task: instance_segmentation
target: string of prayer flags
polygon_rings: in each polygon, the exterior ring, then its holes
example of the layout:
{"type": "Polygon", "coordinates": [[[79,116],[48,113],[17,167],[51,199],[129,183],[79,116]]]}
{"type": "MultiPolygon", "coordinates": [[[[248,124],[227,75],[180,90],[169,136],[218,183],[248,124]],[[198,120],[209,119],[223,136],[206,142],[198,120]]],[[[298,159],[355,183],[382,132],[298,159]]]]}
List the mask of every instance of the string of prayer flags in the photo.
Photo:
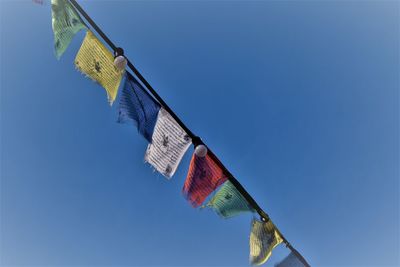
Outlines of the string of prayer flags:
{"type": "Polygon", "coordinates": [[[112,104],[116,98],[118,90],[124,71],[119,70],[113,65],[114,58],[112,54],[96,37],[92,32],[88,30],[84,40],[79,50],[75,59],[75,64],[77,69],[84,74],[101,85],[106,90],[109,103],[112,104]]]}
{"type": "Polygon", "coordinates": [[[76,33],[83,29],[87,29],[77,12],[71,4],[66,0],[51,0],[52,14],[52,26],[54,34],[54,38],[55,54],[58,60],[66,50],[76,33]]]}
{"type": "MultiPolygon", "coordinates": [[[[192,156],[187,176],[182,191],[185,197],[195,208],[200,206],[209,198],[208,203],[204,206],[213,209],[221,218],[230,218],[244,212],[256,212],[255,207],[262,218],[268,217],[216,157],[200,139],[189,131],[184,124],[175,120],[176,116],[170,109],[161,107],[160,103],[164,103],[147,82],[125,56],[122,48],[117,48],[97,26],[75,0],[51,0],[52,8],[52,25],[54,37],[55,54],[58,60],[66,50],[74,37],[79,30],[86,29],[86,35],[75,58],[75,66],[79,71],[105,88],[110,106],[115,102],[122,79],[125,73],[125,80],[122,90],[118,109],[119,113],[117,122],[122,123],[130,122],[135,124],[139,132],[149,143],[146,150],[144,159],[157,171],[169,179],[174,175],[184,155],[192,142],[196,145],[192,156]],[[85,24],[80,15],[99,33],[109,46],[114,48],[115,57],[85,24]],[[134,72],[136,76],[124,71],[127,65],[134,72]],[[151,90],[152,95],[145,89],[151,90]],[[215,191],[215,195],[209,196],[215,191]],[[184,129],[188,131],[190,135],[184,129]]],[[[282,236],[271,220],[261,220],[253,219],[249,241],[250,251],[249,261],[253,265],[260,265],[266,262],[271,255],[274,248],[284,241],[292,251],[285,259],[275,265],[275,267],[310,267],[305,260],[282,236]]],[[[39,4],[44,4],[41,0],[33,1],[39,4]]]]}
{"type": "Polygon", "coordinates": [[[229,218],[244,212],[254,212],[254,210],[248,202],[229,180],[222,185],[218,191],[211,200],[207,203],[207,207],[211,208],[220,216],[224,218],[229,218]]]}
{"type": "Polygon", "coordinates": [[[292,251],[287,257],[280,262],[274,265],[274,267],[305,267],[305,266],[292,251]]]}
{"type": "Polygon", "coordinates": [[[118,122],[123,123],[129,121],[135,122],[139,132],[151,143],[154,129],[157,120],[157,116],[160,109],[160,106],[153,98],[133,76],[127,72],[125,81],[120,98],[119,107],[119,113],[118,122]]]}
{"type": "Polygon", "coordinates": [[[270,219],[266,222],[260,221],[254,218],[252,222],[252,227],[250,237],[250,263],[253,265],[260,265],[266,262],[271,255],[273,249],[283,241],[270,219]]]}
{"type": "Polygon", "coordinates": [[[167,178],[171,178],[175,172],[181,160],[191,143],[191,139],[178,123],[173,118],[165,109],[161,108],[158,114],[151,141],[147,148],[145,156],[145,161],[152,165],[156,170],[167,178]]]}
{"type": "Polygon", "coordinates": [[[228,179],[223,170],[212,158],[208,153],[203,157],[199,156],[195,153],[194,153],[191,160],[186,180],[183,189],[183,193],[188,201],[190,202],[193,207],[199,207],[209,195],[228,179]]]}

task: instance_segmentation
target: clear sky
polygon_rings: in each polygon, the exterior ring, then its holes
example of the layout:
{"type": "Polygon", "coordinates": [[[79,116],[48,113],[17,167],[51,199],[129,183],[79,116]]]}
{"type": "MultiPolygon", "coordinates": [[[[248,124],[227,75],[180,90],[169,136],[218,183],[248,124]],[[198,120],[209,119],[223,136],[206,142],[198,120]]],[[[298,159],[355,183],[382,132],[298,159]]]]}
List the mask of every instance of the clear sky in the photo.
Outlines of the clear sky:
{"type": "MultiPolygon", "coordinates": [[[[201,136],[266,211],[290,242],[315,266],[399,266],[399,46],[399,1],[392,1],[80,1],[82,5],[114,42],[125,49],[128,56],[157,91],[195,133],[201,136]]],[[[173,179],[168,181],[143,163],[146,142],[133,126],[116,124],[117,104],[110,108],[104,90],[75,70],[73,61],[84,35],[80,32],[59,62],[54,57],[49,0],[44,7],[27,1],[10,1],[0,0],[1,55],[1,201],[0,264],[7,266],[248,266],[250,214],[224,221],[211,211],[193,209],[182,196],[181,191],[192,152],[190,148],[173,179]]],[[[271,266],[289,253],[282,245],[276,249],[266,266],[271,266]]]]}

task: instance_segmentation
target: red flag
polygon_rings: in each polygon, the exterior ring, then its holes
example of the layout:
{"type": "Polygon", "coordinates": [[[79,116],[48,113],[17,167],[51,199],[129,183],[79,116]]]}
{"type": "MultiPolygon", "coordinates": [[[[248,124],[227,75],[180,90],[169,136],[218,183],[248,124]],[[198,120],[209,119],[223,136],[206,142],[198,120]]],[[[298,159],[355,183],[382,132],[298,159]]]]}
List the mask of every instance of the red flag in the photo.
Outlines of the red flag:
{"type": "Polygon", "coordinates": [[[227,177],[223,170],[208,154],[204,157],[199,157],[194,153],[191,160],[187,177],[183,188],[183,192],[185,196],[192,205],[193,207],[197,207],[201,205],[207,197],[209,195],[219,186],[224,183],[227,179],[227,177]]]}

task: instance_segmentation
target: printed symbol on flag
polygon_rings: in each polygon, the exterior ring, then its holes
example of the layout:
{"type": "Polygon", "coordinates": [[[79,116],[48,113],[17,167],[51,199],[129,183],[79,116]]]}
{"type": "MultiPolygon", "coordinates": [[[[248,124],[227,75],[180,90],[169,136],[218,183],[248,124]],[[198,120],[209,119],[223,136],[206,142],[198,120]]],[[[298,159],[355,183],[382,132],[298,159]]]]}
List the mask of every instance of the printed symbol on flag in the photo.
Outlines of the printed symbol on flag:
{"type": "Polygon", "coordinates": [[[186,142],[190,142],[191,139],[190,138],[187,134],[184,135],[184,139],[186,142]]]}
{"type": "Polygon", "coordinates": [[[201,169],[199,177],[200,179],[204,179],[207,175],[207,171],[203,169],[201,169]]]}
{"type": "Polygon", "coordinates": [[[72,21],[73,26],[77,25],[79,22],[76,18],[73,18],[72,21]]]}
{"type": "Polygon", "coordinates": [[[177,135],[182,138],[182,139],[188,143],[189,142],[191,142],[191,139],[189,135],[182,129],[177,129],[177,135]]]}
{"type": "Polygon", "coordinates": [[[268,234],[267,237],[267,244],[271,244],[274,240],[274,236],[272,234],[268,234]]]}
{"type": "Polygon", "coordinates": [[[162,143],[164,147],[167,147],[168,145],[169,140],[168,136],[167,136],[163,134],[163,139],[162,143]]]}
{"type": "Polygon", "coordinates": [[[162,143],[161,149],[163,153],[167,153],[169,149],[169,136],[164,134],[162,136],[162,140],[161,145],[162,143]]]}
{"type": "Polygon", "coordinates": [[[99,62],[94,59],[94,67],[97,73],[101,73],[101,67],[100,62],[99,62]]]}
{"type": "Polygon", "coordinates": [[[166,176],[170,175],[171,171],[172,173],[172,167],[168,164],[165,170],[165,171],[164,175],[168,175],[166,176]]]}
{"type": "Polygon", "coordinates": [[[232,194],[228,193],[225,195],[225,199],[228,200],[230,200],[232,198],[232,194]]]}

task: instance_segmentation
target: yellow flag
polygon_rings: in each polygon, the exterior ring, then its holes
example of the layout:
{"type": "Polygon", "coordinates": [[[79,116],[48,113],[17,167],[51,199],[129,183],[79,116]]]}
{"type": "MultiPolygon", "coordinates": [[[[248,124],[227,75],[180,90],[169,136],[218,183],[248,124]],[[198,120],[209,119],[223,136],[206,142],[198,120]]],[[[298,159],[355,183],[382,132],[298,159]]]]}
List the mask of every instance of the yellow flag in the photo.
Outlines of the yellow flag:
{"type": "Polygon", "coordinates": [[[114,65],[114,58],[112,54],[96,37],[91,31],[88,31],[75,59],[75,64],[77,69],[104,87],[107,93],[110,104],[112,104],[116,98],[119,86],[123,75],[123,71],[119,71],[114,65]]]}
{"type": "Polygon", "coordinates": [[[260,221],[253,219],[252,223],[252,227],[250,237],[250,263],[253,265],[260,265],[266,262],[271,255],[273,249],[283,241],[272,222],[270,220],[266,222],[260,221]]]}

